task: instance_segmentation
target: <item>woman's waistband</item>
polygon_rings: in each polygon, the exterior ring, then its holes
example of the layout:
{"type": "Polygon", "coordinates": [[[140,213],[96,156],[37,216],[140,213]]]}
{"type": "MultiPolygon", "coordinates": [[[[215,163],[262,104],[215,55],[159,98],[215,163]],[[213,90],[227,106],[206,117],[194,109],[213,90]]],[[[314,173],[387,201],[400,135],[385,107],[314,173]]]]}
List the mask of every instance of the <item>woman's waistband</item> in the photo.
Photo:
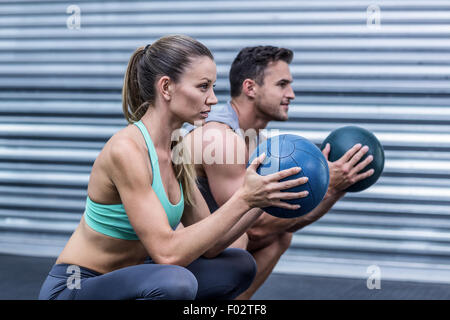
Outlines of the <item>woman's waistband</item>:
{"type": "Polygon", "coordinates": [[[93,277],[102,275],[102,273],[77,265],[71,264],[61,263],[63,264],[54,264],[49,273],[49,275],[56,277],[69,277],[74,274],[79,274],[81,278],[93,277]]]}

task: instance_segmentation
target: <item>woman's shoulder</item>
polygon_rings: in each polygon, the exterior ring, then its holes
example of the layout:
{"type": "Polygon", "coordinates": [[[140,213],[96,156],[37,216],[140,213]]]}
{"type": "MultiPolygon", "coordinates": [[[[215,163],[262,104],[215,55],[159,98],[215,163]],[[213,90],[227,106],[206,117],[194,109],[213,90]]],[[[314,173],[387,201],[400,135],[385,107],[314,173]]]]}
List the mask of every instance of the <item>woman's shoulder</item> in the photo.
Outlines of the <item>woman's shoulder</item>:
{"type": "Polygon", "coordinates": [[[108,198],[105,194],[111,191],[118,192],[114,182],[121,173],[126,174],[134,174],[134,170],[140,170],[141,177],[147,172],[152,175],[151,167],[147,165],[143,147],[130,130],[126,130],[128,127],[117,132],[108,140],[93,164],[88,189],[88,193],[95,199],[102,199],[98,203],[115,203],[121,199],[117,196],[108,198]],[[104,190],[103,196],[98,194],[98,190],[104,190]]]}
{"type": "Polygon", "coordinates": [[[138,135],[140,131],[132,126],[128,126],[115,133],[107,142],[104,147],[99,156],[103,160],[102,162],[108,167],[107,171],[114,170],[114,168],[121,167],[131,164],[144,163],[146,162],[147,152],[144,139],[138,135]]]}
{"type": "Polygon", "coordinates": [[[129,125],[127,127],[123,128],[117,132],[112,135],[105,145],[105,150],[108,150],[108,152],[121,150],[134,151],[140,151],[145,150],[145,141],[139,135],[139,130],[135,126],[129,125]]]}
{"type": "Polygon", "coordinates": [[[136,129],[131,126],[128,126],[115,133],[107,142],[105,146],[104,150],[110,160],[124,159],[133,159],[138,158],[146,153],[145,141],[138,135],[136,129]]]}

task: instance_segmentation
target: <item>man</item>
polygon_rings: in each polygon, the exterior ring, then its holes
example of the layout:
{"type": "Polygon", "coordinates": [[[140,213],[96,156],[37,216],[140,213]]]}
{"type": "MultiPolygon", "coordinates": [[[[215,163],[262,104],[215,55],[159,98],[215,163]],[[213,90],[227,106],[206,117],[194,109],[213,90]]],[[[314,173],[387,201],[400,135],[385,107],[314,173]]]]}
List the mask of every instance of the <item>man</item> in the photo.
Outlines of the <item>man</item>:
{"type": "MultiPolygon", "coordinates": [[[[295,97],[291,84],[293,80],[288,66],[293,58],[293,52],[288,49],[269,46],[247,47],[240,51],[232,64],[229,75],[231,90],[231,100],[227,105],[213,107],[204,125],[190,132],[186,137],[192,149],[200,189],[212,212],[225,203],[242,184],[248,158],[255,146],[254,140],[245,138],[242,133],[254,129],[258,135],[271,120],[287,121],[289,104],[295,97]],[[237,161],[244,156],[245,161],[237,161]]],[[[247,249],[256,260],[258,269],[255,279],[249,289],[237,298],[249,299],[268,277],[283,253],[289,248],[294,232],[318,220],[345,194],[344,190],[351,185],[373,174],[373,169],[360,174],[362,169],[372,161],[371,155],[358,165],[360,160],[369,149],[359,144],[353,147],[338,161],[328,162],[330,170],[330,183],[329,188],[322,202],[311,212],[298,218],[284,219],[274,217],[257,209],[249,210],[247,219],[239,226],[247,229],[246,233],[235,241],[232,246],[247,249]]],[[[330,151],[328,144],[322,152],[327,159],[330,151]]],[[[195,128],[186,126],[189,131],[195,128]]]]}

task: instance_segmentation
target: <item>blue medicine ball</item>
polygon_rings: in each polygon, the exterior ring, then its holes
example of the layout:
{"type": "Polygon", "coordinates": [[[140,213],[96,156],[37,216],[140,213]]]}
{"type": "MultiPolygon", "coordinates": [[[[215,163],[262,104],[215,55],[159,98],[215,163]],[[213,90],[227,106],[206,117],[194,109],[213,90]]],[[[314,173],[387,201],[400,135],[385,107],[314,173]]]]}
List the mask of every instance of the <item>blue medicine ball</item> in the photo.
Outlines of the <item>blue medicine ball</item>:
{"type": "Polygon", "coordinates": [[[258,156],[266,152],[266,157],[264,161],[257,169],[257,173],[261,175],[268,175],[286,169],[293,167],[299,167],[302,169],[298,174],[290,176],[280,181],[295,179],[305,176],[309,178],[307,183],[293,188],[284,190],[284,192],[293,192],[308,191],[309,195],[307,197],[289,200],[281,200],[293,204],[298,204],[302,207],[296,210],[292,210],[275,207],[269,207],[263,208],[264,211],[274,216],[282,218],[292,218],[304,215],[313,210],[322,200],[327,191],[329,183],[329,170],[327,161],[317,146],[308,140],[300,136],[291,134],[285,134],[272,137],[261,143],[252,154],[249,159],[248,165],[258,156]]]}

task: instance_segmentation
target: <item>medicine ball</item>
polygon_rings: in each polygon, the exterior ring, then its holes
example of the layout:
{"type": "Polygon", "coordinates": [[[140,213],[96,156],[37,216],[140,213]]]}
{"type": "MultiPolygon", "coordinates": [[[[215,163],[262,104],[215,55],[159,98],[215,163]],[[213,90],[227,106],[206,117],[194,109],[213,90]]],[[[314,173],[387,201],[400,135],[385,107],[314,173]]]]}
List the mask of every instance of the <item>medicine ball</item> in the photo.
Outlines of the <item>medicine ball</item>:
{"type": "Polygon", "coordinates": [[[274,216],[282,218],[292,218],[304,215],[314,209],[322,200],[327,191],[329,182],[329,170],[327,162],[325,158],[318,147],[308,140],[300,136],[291,134],[282,134],[284,135],[274,136],[259,144],[250,157],[248,165],[258,156],[265,153],[266,157],[262,164],[257,168],[257,173],[261,175],[268,175],[286,169],[293,167],[300,167],[302,170],[297,174],[290,176],[280,181],[300,178],[305,176],[308,177],[308,182],[302,185],[282,191],[287,192],[292,192],[309,191],[308,197],[288,200],[281,200],[293,204],[297,204],[301,206],[298,210],[292,210],[275,207],[269,207],[263,208],[264,211],[274,216]]]}
{"type": "Polygon", "coordinates": [[[366,172],[371,169],[375,169],[373,175],[354,184],[345,190],[347,192],[358,192],[366,189],[373,185],[379,178],[384,168],[385,157],[383,148],[381,144],[374,134],[363,128],[356,126],[345,126],[332,131],[322,143],[321,149],[325,148],[326,144],[329,143],[331,148],[328,161],[333,162],[339,159],[350,149],[359,142],[362,146],[366,145],[370,148],[368,151],[359,162],[364,161],[369,155],[373,155],[373,161],[363,169],[360,173],[366,172]]]}

